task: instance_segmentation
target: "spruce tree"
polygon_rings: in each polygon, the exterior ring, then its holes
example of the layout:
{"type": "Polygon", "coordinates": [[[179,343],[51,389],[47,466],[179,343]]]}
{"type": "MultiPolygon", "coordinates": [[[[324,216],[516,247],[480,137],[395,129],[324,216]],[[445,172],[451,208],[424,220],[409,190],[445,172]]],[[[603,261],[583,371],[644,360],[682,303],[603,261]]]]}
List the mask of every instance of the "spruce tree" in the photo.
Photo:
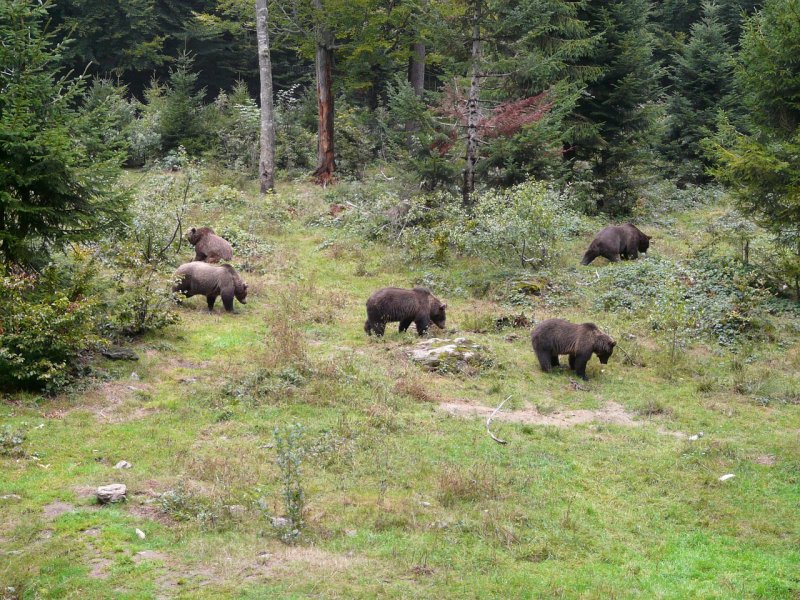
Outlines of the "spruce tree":
{"type": "Polygon", "coordinates": [[[575,158],[590,162],[593,170],[598,194],[597,205],[601,210],[624,213],[631,208],[635,200],[636,178],[634,172],[649,158],[648,154],[655,140],[655,122],[658,112],[656,102],[661,68],[653,59],[653,36],[648,27],[650,3],[646,0],[622,0],[611,3],[601,0],[590,0],[582,14],[599,40],[589,60],[583,64],[584,68],[596,69],[602,74],[590,83],[578,103],[574,116],[584,125],[574,131],[571,142],[575,158]]]}
{"type": "Polygon", "coordinates": [[[117,143],[105,144],[103,126],[110,121],[109,104],[101,101],[81,110],[79,104],[85,89],[85,80],[60,75],[63,44],[53,44],[52,35],[43,31],[49,5],[20,0],[6,0],[0,4],[0,156],[0,251],[6,268],[16,265],[27,266],[45,258],[50,251],[69,243],[93,239],[124,216],[124,206],[119,197],[116,184],[124,154],[117,143]]]}
{"type": "Polygon", "coordinates": [[[761,10],[745,22],[739,51],[736,60],[736,81],[752,120],[745,130],[735,128],[724,120],[713,144],[709,144],[717,162],[712,172],[731,188],[743,212],[752,216],[774,233],[784,247],[793,253],[794,260],[785,267],[787,272],[791,271],[796,292],[800,299],[800,160],[800,70],[796,67],[800,50],[800,0],[768,0],[761,10]]]}
{"type": "Polygon", "coordinates": [[[169,85],[164,100],[164,107],[160,116],[160,131],[163,150],[168,151],[183,146],[190,154],[197,154],[204,150],[207,133],[203,125],[202,114],[205,89],[196,92],[198,74],[192,71],[193,63],[192,57],[186,53],[182,53],[179,57],[174,68],[170,72],[169,85]]]}
{"type": "Polygon", "coordinates": [[[668,124],[663,152],[673,165],[674,173],[680,180],[698,183],[706,180],[705,169],[709,164],[700,145],[701,140],[713,134],[719,110],[730,110],[736,106],[732,94],[733,64],[733,50],[726,40],[727,28],[719,19],[719,6],[713,3],[705,3],[703,9],[705,16],[691,27],[691,35],[682,52],[673,57],[674,66],[671,74],[672,90],[667,112],[668,124]]]}

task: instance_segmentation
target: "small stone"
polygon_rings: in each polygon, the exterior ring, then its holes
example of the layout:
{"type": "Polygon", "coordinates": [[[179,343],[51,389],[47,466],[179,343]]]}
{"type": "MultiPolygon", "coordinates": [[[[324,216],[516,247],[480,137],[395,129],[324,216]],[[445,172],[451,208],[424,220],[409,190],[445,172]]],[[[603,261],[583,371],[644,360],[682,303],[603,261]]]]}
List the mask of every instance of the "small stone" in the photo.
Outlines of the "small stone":
{"type": "Polygon", "coordinates": [[[20,500],[22,496],[15,494],[9,494],[1,496],[0,495],[0,500],[20,500]]]}
{"type": "Polygon", "coordinates": [[[113,346],[106,349],[102,350],[101,354],[105,357],[114,360],[126,360],[135,361],[139,360],[138,355],[131,349],[118,346],[113,346]]]}
{"type": "Polygon", "coordinates": [[[424,507],[428,507],[432,506],[430,502],[425,501],[423,501],[419,503],[424,507]]]}
{"type": "Polygon", "coordinates": [[[719,481],[723,482],[733,478],[735,477],[735,474],[728,473],[720,477],[719,476],[719,481]]]}
{"type": "Polygon", "coordinates": [[[146,538],[146,534],[141,530],[137,528],[135,530],[136,535],[140,538],[139,539],[143,540],[146,538]]]}
{"type": "Polygon", "coordinates": [[[288,528],[290,525],[290,520],[284,517],[273,517],[271,520],[273,527],[280,529],[288,528]]]}
{"type": "Polygon", "coordinates": [[[699,434],[695,434],[689,437],[688,439],[691,441],[696,441],[704,436],[704,433],[702,432],[697,433],[699,434]]]}
{"type": "Polygon", "coordinates": [[[96,495],[98,500],[101,504],[122,502],[126,500],[127,488],[125,484],[111,484],[109,485],[97,487],[96,495]]]}
{"type": "Polygon", "coordinates": [[[245,507],[241,505],[230,505],[226,507],[229,513],[232,517],[239,518],[245,515],[247,511],[245,507]]]}
{"type": "Polygon", "coordinates": [[[357,530],[346,530],[345,534],[346,534],[347,537],[355,537],[357,534],[357,530]]]}
{"type": "Polygon", "coordinates": [[[130,379],[136,381],[140,380],[140,379],[139,375],[135,372],[132,372],[130,376],[130,379]]]}
{"type": "Polygon", "coordinates": [[[132,466],[130,462],[123,460],[121,460],[112,468],[117,469],[130,469],[132,466]]]}

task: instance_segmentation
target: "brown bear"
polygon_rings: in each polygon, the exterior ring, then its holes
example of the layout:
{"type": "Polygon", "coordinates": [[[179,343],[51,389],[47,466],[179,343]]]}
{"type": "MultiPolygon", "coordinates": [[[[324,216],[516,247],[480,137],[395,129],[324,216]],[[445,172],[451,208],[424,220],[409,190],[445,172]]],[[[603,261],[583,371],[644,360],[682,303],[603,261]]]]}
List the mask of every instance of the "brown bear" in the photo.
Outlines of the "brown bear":
{"type": "Polygon", "coordinates": [[[611,337],[604,333],[593,323],[574,324],[566,320],[554,318],[543,321],[536,326],[532,332],[532,345],[543,371],[549,372],[551,368],[559,366],[559,355],[569,354],[569,365],[582,379],[587,380],[586,371],[587,364],[593,353],[597,355],[602,365],[607,363],[612,353],[616,343],[611,337]]]}
{"type": "Polygon", "coordinates": [[[646,253],[649,248],[651,237],[645,234],[632,224],[628,224],[607,227],[597,234],[584,255],[581,262],[582,266],[589,265],[597,256],[602,256],[613,262],[618,262],[621,258],[635,260],[640,252],[646,253]]]}
{"type": "Polygon", "coordinates": [[[229,242],[215,234],[214,230],[209,227],[193,228],[187,232],[186,237],[189,243],[195,248],[196,254],[194,261],[203,261],[211,263],[216,263],[221,260],[232,261],[232,248],[229,242]]]}
{"type": "Polygon", "coordinates": [[[366,304],[368,318],[364,325],[365,332],[370,335],[374,331],[377,336],[383,336],[386,323],[399,321],[399,332],[405,332],[413,321],[415,323],[418,335],[422,336],[427,330],[431,322],[435,323],[441,329],[445,329],[446,313],[446,304],[442,303],[425,288],[417,287],[410,290],[406,289],[388,287],[375,292],[368,300],[366,304]]]}
{"type": "Polygon", "coordinates": [[[217,296],[221,296],[225,310],[232,313],[234,296],[239,302],[246,305],[247,285],[231,265],[214,265],[202,262],[192,262],[183,264],[176,270],[175,277],[177,282],[172,289],[173,292],[181,293],[187,297],[198,295],[206,295],[209,311],[212,312],[217,296]]]}

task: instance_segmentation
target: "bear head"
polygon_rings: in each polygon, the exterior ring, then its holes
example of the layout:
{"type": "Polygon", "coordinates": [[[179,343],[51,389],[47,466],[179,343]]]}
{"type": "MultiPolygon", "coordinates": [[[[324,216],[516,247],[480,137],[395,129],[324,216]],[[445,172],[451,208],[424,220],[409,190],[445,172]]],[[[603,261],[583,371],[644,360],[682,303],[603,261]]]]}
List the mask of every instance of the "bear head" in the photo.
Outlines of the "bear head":
{"type": "Polygon", "coordinates": [[[432,322],[436,324],[441,329],[445,330],[446,320],[446,303],[442,303],[438,300],[432,297],[431,301],[430,312],[429,316],[432,322]]]}
{"type": "Polygon", "coordinates": [[[607,364],[609,359],[617,342],[612,337],[604,333],[598,332],[596,335],[593,349],[602,364],[607,364]]]}
{"type": "Polygon", "coordinates": [[[212,229],[208,227],[204,227],[198,228],[193,227],[186,233],[186,238],[192,246],[196,245],[205,235],[215,233],[212,229]]]}

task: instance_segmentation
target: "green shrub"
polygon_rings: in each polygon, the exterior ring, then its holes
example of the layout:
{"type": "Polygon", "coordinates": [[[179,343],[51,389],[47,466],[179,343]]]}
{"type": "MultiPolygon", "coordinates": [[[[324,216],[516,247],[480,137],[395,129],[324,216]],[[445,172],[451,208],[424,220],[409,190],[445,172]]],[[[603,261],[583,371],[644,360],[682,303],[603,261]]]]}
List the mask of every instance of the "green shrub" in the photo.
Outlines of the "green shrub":
{"type": "Polygon", "coordinates": [[[24,456],[23,445],[26,437],[24,431],[20,429],[15,429],[9,425],[0,426],[0,455],[15,458],[24,456]]]}
{"type": "Polygon", "coordinates": [[[95,334],[95,312],[96,302],[77,293],[71,294],[69,289],[62,291],[56,288],[55,277],[38,277],[22,274],[12,274],[0,278],[0,387],[8,389],[23,388],[56,391],[70,381],[82,352],[90,348],[99,341],[95,334]]]}

